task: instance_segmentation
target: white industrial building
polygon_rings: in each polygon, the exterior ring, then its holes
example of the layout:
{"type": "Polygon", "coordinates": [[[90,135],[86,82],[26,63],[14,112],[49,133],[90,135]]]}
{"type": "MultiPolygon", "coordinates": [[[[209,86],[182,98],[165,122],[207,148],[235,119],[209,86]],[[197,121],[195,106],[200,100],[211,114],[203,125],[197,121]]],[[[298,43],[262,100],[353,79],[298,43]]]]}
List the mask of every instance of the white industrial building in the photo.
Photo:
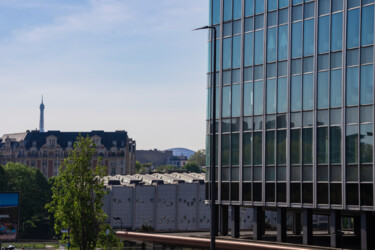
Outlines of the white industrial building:
{"type": "MultiPolygon", "coordinates": [[[[210,225],[210,206],[205,203],[205,195],[204,174],[192,173],[178,173],[164,174],[156,173],[151,175],[147,174],[143,175],[138,174],[134,175],[120,175],[104,177],[104,183],[109,192],[105,197],[104,204],[104,211],[108,216],[108,221],[113,228],[120,229],[122,220],[122,228],[129,230],[137,230],[141,229],[143,225],[149,227],[156,231],[209,231],[210,225]],[[114,220],[113,217],[119,217],[121,220],[114,220]]],[[[252,208],[242,207],[240,211],[241,215],[241,229],[252,229],[252,208]]],[[[276,227],[276,213],[272,211],[265,211],[266,223],[272,227],[276,227]]],[[[229,220],[231,214],[229,210],[229,220]]]]}

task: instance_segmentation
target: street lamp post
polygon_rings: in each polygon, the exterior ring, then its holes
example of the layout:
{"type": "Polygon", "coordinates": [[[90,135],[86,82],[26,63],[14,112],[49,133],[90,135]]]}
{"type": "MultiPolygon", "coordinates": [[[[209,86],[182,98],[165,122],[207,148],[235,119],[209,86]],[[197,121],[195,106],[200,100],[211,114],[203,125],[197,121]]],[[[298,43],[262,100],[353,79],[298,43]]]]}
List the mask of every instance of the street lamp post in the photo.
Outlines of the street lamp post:
{"type": "Polygon", "coordinates": [[[120,230],[122,230],[122,218],[117,216],[114,216],[113,219],[116,220],[120,220],[120,224],[121,222],[120,226],[121,225],[120,230]]]}
{"type": "Polygon", "coordinates": [[[216,152],[215,148],[216,144],[216,120],[215,122],[216,114],[216,54],[216,26],[205,26],[195,29],[196,30],[209,29],[213,31],[213,36],[211,36],[211,40],[213,43],[213,54],[212,51],[212,46],[210,46],[212,58],[210,58],[211,62],[211,75],[212,79],[211,88],[211,95],[210,108],[211,112],[210,123],[210,180],[211,184],[210,187],[211,195],[210,199],[211,209],[211,217],[210,236],[211,240],[210,249],[213,250],[215,249],[215,237],[217,234],[217,221],[215,201],[216,192],[215,177],[215,168],[216,152]]]}

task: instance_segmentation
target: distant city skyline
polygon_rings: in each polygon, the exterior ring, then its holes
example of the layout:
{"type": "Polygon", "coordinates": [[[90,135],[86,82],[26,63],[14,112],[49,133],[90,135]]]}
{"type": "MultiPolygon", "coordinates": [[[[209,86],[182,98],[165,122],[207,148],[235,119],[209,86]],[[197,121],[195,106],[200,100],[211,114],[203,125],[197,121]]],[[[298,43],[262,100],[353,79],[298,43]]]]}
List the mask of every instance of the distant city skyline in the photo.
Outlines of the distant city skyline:
{"type": "Polygon", "coordinates": [[[124,1],[112,0],[62,1],[22,0],[16,1],[5,0],[0,2],[0,52],[4,60],[0,60],[0,89],[2,96],[0,100],[1,114],[0,134],[21,132],[37,129],[39,125],[39,114],[40,96],[44,96],[44,130],[77,131],[102,130],[106,131],[125,130],[137,141],[137,149],[143,149],[184,147],[194,150],[205,148],[205,111],[204,107],[206,102],[207,32],[191,32],[192,29],[208,23],[208,2],[196,0],[185,1],[179,0],[164,0],[160,1],[134,0],[124,1]]]}

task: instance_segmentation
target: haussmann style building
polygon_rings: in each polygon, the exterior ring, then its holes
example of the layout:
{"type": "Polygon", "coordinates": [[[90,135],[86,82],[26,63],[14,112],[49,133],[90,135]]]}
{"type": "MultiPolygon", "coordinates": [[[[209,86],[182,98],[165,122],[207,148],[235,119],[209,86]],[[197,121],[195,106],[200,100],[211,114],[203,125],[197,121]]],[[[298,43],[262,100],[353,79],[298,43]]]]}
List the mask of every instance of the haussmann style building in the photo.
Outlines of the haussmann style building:
{"type": "MultiPolygon", "coordinates": [[[[355,227],[360,236],[362,249],[369,249],[374,234],[372,230],[374,205],[374,103],[374,0],[368,0],[267,0],[210,0],[210,24],[216,27],[217,33],[216,40],[217,50],[213,51],[213,37],[209,36],[208,95],[208,105],[210,106],[214,52],[216,55],[216,86],[217,100],[216,104],[217,172],[219,227],[221,234],[227,234],[228,207],[231,206],[232,220],[232,237],[238,237],[240,207],[253,207],[253,239],[262,239],[263,210],[278,210],[278,241],[285,241],[286,235],[285,217],[288,211],[294,214],[294,232],[298,233],[298,228],[302,222],[303,244],[312,244],[312,214],[330,215],[331,246],[336,247],[340,245],[340,234],[341,218],[345,216],[354,217],[355,227]]],[[[207,129],[207,152],[209,152],[209,133],[207,129]]],[[[211,116],[208,107],[207,124],[211,116]]]]}

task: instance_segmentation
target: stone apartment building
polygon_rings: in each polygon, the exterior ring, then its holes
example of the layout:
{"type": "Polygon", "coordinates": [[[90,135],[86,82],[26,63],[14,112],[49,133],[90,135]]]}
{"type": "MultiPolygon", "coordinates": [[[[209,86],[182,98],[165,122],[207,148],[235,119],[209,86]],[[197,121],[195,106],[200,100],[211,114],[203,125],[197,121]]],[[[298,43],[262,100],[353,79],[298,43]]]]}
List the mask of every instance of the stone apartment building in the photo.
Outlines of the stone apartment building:
{"type": "Polygon", "coordinates": [[[126,131],[105,132],[103,131],[79,132],[70,132],[50,131],[46,132],[34,131],[26,131],[25,133],[9,134],[3,135],[0,139],[0,165],[4,165],[8,162],[17,162],[32,167],[36,167],[48,178],[58,174],[58,169],[73,147],[74,143],[80,134],[84,137],[89,136],[97,146],[97,153],[92,162],[93,166],[97,165],[98,157],[102,157],[102,164],[106,166],[108,171],[108,175],[125,174],[134,174],[136,157],[135,156],[136,144],[135,140],[129,138],[126,131]]]}

